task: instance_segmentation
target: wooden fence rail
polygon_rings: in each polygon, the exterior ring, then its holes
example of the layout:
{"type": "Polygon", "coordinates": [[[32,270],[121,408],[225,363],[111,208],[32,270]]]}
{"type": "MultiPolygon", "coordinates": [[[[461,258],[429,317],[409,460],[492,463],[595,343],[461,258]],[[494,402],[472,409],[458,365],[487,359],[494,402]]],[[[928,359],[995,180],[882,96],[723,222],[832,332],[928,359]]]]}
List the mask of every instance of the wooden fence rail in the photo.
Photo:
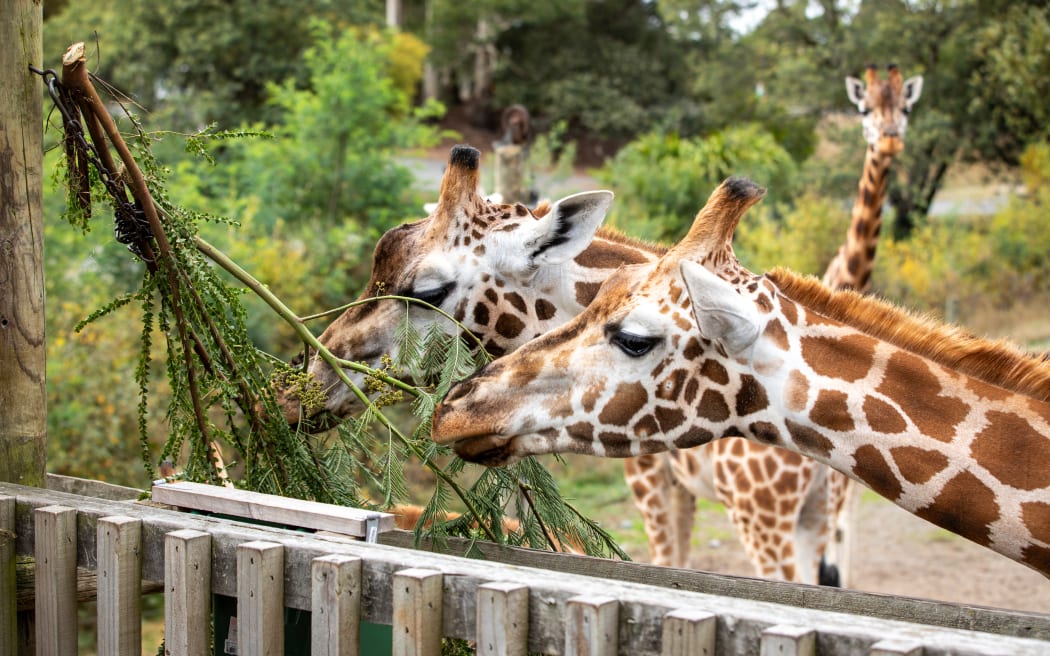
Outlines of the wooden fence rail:
{"type": "MultiPolygon", "coordinates": [[[[478,654],[880,654],[1050,654],[1050,641],[833,612],[484,561],[174,511],[134,502],[119,502],[0,483],[0,535],[14,535],[15,554],[36,557],[37,654],[73,654],[66,627],[76,627],[75,566],[98,571],[99,654],[139,653],[140,579],[165,582],[166,653],[191,656],[208,654],[212,594],[236,598],[237,653],[249,656],[282,653],[285,609],[310,611],[312,654],[357,654],[360,622],[392,626],[392,654],[437,655],[444,636],[475,641],[478,654]]],[[[14,593],[0,576],[0,627],[15,611],[14,593]]],[[[0,539],[0,572],[13,568],[12,551],[0,539]]],[[[1034,626],[1048,618],[1035,614],[1017,614],[1034,626]]]]}

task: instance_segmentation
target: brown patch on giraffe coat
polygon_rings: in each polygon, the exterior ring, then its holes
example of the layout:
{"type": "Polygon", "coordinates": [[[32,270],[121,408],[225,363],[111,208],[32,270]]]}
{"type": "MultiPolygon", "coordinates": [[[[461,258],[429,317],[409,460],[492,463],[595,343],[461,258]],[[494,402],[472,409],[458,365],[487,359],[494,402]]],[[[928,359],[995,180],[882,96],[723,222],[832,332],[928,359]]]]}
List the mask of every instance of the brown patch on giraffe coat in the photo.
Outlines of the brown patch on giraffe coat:
{"type": "Polygon", "coordinates": [[[821,426],[836,431],[849,431],[854,429],[855,425],[847,404],[848,397],[846,393],[832,390],[821,390],[818,394],[810,414],[811,420],[821,426]]]}
{"type": "Polygon", "coordinates": [[[534,306],[537,319],[543,321],[551,319],[556,313],[556,307],[548,301],[544,299],[537,299],[534,306]]]}
{"type": "MultiPolygon", "coordinates": [[[[777,478],[774,484],[774,489],[778,495],[786,495],[797,489],[798,485],[798,473],[791,471],[785,471],[777,478]]],[[[786,504],[793,508],[795,504],[793,501],[789,501],[781,500],[778,510],[782,515],[786,515],[784,505],[786,504]]]]}
{"type": "Polygon", "coordinates": [[[566,427],[566,431],[569,436],[575,439],[585,442],[589,442],[593,441],[593,427],[590,423],[584,422],[577,422],[566,427]]]}
{"type": "Polygon", "coordinates": [[[882,454],[876,447],[867,444],[858,447],[854,454],[855,464],[853,468],[853,473],[877,492],[891,501],[898,500],[903,490],[901,483],[882,454]]]}
{"type": "Polygon", "coordinates": [[[783,325],[779,319],[774,318],[767,323],[763,333],[775,345],[783,351],[787,351],[789,347],[788,337],[783,325]]]}
{"type": "Polygon", "coordinates": [[[484,303],[479,303],[475,305],[473,312],[474,323],[479,326],[487,326],[490,319],[490,316],[488,308],[484,303]]]}
{"type": "Polygon", "coordinates": [[[699,416],[716,423],[726,420],[730,415],[730,411],[723,395],[718,391],[711,389],[706,389],[701,397],[698,409],[699,416]]]}
{"type": "Polygon", "coordinates": [[[740,376],[740,388],[737,394],[736,401],[736,412],[737,416],[744,417],[767,408],[769,404],[768,398],[765,390],[754,377],[746,374],[740,376]]]}
{"type": "Polygon", "coordinates": [[[575,285],[575,292],[576,302],[583,307],[589,305],[596,295],[602,283],[598,282],[577,282],[575,285]]]}
{"type": "Polygon", "coordinates": [[[594,269],[614,269],[626,264],[640,264],[648,261],[647,253],[641,252],[624,244],[594,240],[590,246],[575,257],[574,262],[583,267],[594,269]]]}
{"type": "Polygon", "coordinates": [[[885,375],[877,390],[895,401],[923,434],[943,442],[949,442],[955,437],[955,426],[966,417],[970,408],[959,399],[940,395],[940,383],[923,360],[909,353],[900,351],[893,354],[887,363],[885,375]]]}
{"type": "Polygon", "coordinates": [[[660,430],[666,433],[671,432],[685,421],[685,415],[683,411],[675,407],[669,408],[662,406],[658,406],[655,411],[655,417],[660,430]]]}
{"type": "Polygon", "coordinates": [[[746,461],[751,480],[757,483],[765,480],[764,472],[759,461],[752,459],[746,461]]]}
{"type": "Polygon", "coordinates": [[[604,406],[598,417],[599,422],[606,425],[621,426],[626,426],[630,420],[648,401],[648,394],[643,385],[637,381],[633,383],[620,383],[617,387],[613,396],[604,406]]]}
{"type": "Polygon", "coordinates": [[[526,314],[527,312],[527,306],[525,301],[519,293],[513,291],[504,293],[504,299],[510,303],[519,313],[526,314]]]}
{"type": "Polygon", "coordinates": [[[781,435],[779,430],[776,425],[770,422],[754,422],[748,427],[752,435],[758,440],[763,443],[773,445],[781,443],[781,435]]]}
{"type": "Polygon", "coordinates": [[[487,300],[494,305],[497,303],[499,298],[497,292],[490,288],[485,290],[484,295],[487,300]]]}
{"type": "Polygon", "coordinates": [[[1021,561],[1041,572],[1045,572],[1050,571],[1050,549],[1039,545],[1027,545],[1021,552],[1021,561]]]}
{"type": "Polygon", "coordinates": [[[701,427],[695,426],[689,429],[682,435],[675,439],[673,443],[675,448],[685,449],[709,443],[716,436],[712,432],[701,427]]]}
{"type": "Polygon", "coordinates": [[[802,412],[805,408],[808,401],[809,384],[808,380],[802,372],[796,369],[790,372],[785,387],[785,404],[787,409],[794,412],[802,412]]]}
{"type": "Polygon", "coordinates": [[[774,307],[772,303],[768,297],[764,294],[759,296],[755,299],[755,304],[758,308],[763,314],[767,314],[773,311],[774,307]]]}
{"type": "Polygon", "coordinates": [[[789,325],[798,325],[798,316],[797,307],[795,303],[782,296],[778,297],[780,308],[780,312],[789,325]]]}
{"type": "Polygon", "coordinates": [[[990,524],[999,518],[1000,512],[995,493],[969,471],[962,471],[949,481],[931,504],[916,511],[915,515],[984,546],[990,545],[990,524]]]}
{"type": "Polygon", "coordinates": [[[893,434],[904,432],[907,428],[907,424],[903,416],[889,404],[874,396],[866,396],[862,408],[869,426],[881,433],[893,434]]]}
{"type": "Polygon", "coordinates": [[[660,432],[660,427],[656,419],[652,414],[649,414],[644,416],[635,423],[633,427],[634,434],[640,437],[647,437],[656,434],[660,432]]]}
{"type": "Polygon", "coordinates": [[[1005,484],[1021,490],[1034,490],[1050,486],[1050,467],[1035,464],[1050,462],[1050,439],[1038,432],[1023,418],[1013,414],[997,411],[989,411],[986,415],[987,425],[971,442],[971,453],[979,465],[1005,484]]]}
{"type": "Polygon", "coordinates": [[[1000,401],[1004,400],[1010,396],[1010,392],[999,387],[985,383],[979,380],[968,378],[966,385],[967,389],[985,399],[993,401],[1000,401]]]}
{"type": "Polygon", "coordinates": [[[498,334],[508,339],[512,339],[518,336],[525,327],[524,322],[516,316],[505,313],[499,316],[495,324],[495,329],[498,334]]]}
{"type": "Polygon", "coordinates": [[[833,448],[833,443],[826,437],[818,431],[814,429],[785,418],[785,424],[792,440],[801,451],[808,455],[819,455],[825,457],[829,456],[833,448]]]}
{"type": "Polygon", "coordinates": [[[817,374],[831,378],[835,378],[851,382],[856,381],[866,376],[872,365],[877,341],[864,335],[852,334],[840,338],[832,337],[803,337],[800,341],[803,358],[817,374]]]}
{"type": "Polygon", "coordinates": [[[940,452],[913,446],[902,446],[889,449],[889,453],[901,474],[908,482],[919,485],[924,484],[946,468],[949,463],[947,456],[940,452]]]}
{"type": "Polygon", "coordinates": [[[597,400],[605,387],[604,382],[600,380],[586,390],[581,399],[581,404],[584,410],[589,413],[594,409],[597,400]]]}
{"type": "Polygon", "coordinates": [[[729,377],[728,372],[723,365],[717,361],[712,359],[707,359],[702,365],[700,369],[700,376],[720,385],[726,385],[729,381],[729,377]]]}
{"type": "Polygon", "coordinates": [[[474,248],[473,253],[474,255],[479,257],[484,255],[486,251],[484,244],[480,244],[474,248]]]}
{"type": "Polygon", "coordinates": [[[1029,530],[1033,538],[1044,543],[1050,544],[1050,504],[1042,502],[1026,502],[1021,504],[1021,516],[1022,522],[1029,530]]]}
{"type": "Polygon", "coordinates": [[[687,371],[683,369],[676,369],[667,376],[658,386],[655,394],[657,398],[673,401],[679,398],[683,385],[689,375],[687,371]]]}

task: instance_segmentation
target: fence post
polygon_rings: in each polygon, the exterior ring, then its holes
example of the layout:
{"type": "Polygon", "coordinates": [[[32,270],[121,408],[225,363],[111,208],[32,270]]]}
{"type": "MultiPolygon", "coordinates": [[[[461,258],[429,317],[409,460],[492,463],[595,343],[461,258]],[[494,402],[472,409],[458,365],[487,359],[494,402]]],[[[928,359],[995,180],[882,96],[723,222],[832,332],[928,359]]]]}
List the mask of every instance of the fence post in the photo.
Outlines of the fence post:
{"type": "Polygon", "coordinates": [[[761,635],[761,656],[816,656],[816,632],[811,628],[783,625],[777,625],[767,628],[761,635]]]}
{"type": "Polygon", "coordinates": [[[45,486],[46,434],[42,189],[42,152],[43,108],[38,77],[29,71],[28,65],[42,65],[41,27],[43,3],[38,0],[6,0],[0,4],[0,66],[0,172],[0,409],[0,480],[40,487],[45,486]]]}
{"type": "Polygon", "coordinates": [[[61,506],[45,506],[34,510],[35,599],[37,655],[46,656],[58,656],[75,655],[77,651],[77,575],[76,571],[77,553],[77,514],[75,509],[61,506]]]}
{"type": "Polygon", "coordinates": [[[393,611],[392,652],[394,656],[438,656],[441,652],[443,621],[443,576],[442,572],[426,569],[412,568],[395,572],[393,580],[393,611]]]}
{"type": "Polygon", "coordinates": [[[281,544],[263,541],[252,541],[237,546],[237,653],[246,656],[267,656],[283,653],[284,643],[284,548],[281,544]]]}
{"type": "Polygon", "coordinates": [[[100,518],[97,523],[96,571],[98,588],[97,609],[98,650],[99,656],[138,656],[142,650],[141,627],[142,622],[141,555],[141,520],[129,517],[114,516],[100,518]]]}
{"type": "Polygon", "coordinates": [[[16,654],[17,616],[16,556],[15,545],[16,498],[0,496],[0,656],[16,654]]]}
{"type": "Polygon", "coordinates": [[[312,591],[311,616],[311,627],[312,653],[316,655],[341,656],[357,656],[359,652],[360,630],[360,616],[361,558],[333,554],[314,558],[311,562],[312,591]]]}
{"type": "Polygon", "coordinates": [[[664,617],[662,637],[662,655],[667,656],[714,656],[716,643],[717,615],[704,611],[685,609],[668,612],[664,617]]]}
{"type": "Polygon", "coordinates": [[[211,536],[206,532],[184,529],[167,533],[164,540],[165,618],[165,656],[207,656],[209,652],[209,633],[201,628],[211,625],[211,536]]]}
{"type": "Polygon", "coordinates": [[[514,583],[494,582],[478,586],[476,606],[476,653],[480,656],[527,656],[528,647],[529,590],[527,586],[514,583]]]}
{"type": "Polygon", "coordinates": [[[619,601],[615,598],[600,596],[577,596],[567,600],[565,631],[565,644],[564,653],[568,656],[616,656],[619,651],[619,601]]]}

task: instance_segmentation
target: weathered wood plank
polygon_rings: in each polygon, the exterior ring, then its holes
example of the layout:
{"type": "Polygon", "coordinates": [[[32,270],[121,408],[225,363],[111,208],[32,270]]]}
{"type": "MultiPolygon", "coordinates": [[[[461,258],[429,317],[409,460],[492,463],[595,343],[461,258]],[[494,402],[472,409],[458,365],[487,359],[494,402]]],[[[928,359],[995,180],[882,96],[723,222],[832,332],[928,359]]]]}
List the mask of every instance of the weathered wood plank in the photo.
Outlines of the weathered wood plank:
{"type": "Polygon", "coordinates": [[[117,516],[100,518],[97,525],[98,579],[99,584],[97,610],[98,652],[100,656],[140,656],[142,648],[141,626],[142,622],[141,567],[140,548],[142,523],[140,519],[117,516]]]}
{"type": "Polygon", "coordinates": [[[360,558],[341,555],[329,555],[315,558],[311,561],[312,581],[311,626],[312,656],[355,656],[359,653],[361,602],[360,586],[362,562],[360,558]]]}
{"type": "Polygon", "coordinates": [[[0,655],[6,656],[16,654],[17,616],[16,550],[15,545],[16,499],[10,496],[0,497],[0,655]]]}
{"type": "Polygon", "coordinates": [[[211,538],[208,533],[192,530],[178,530],[167,534],[164,541],[165,619],[165,656],[207,656],[209,652],[209,632],[200,629],[211,624],[211,538]]]}
{"type": "Polygon", "coordinates": [[[94,480],[48,473],[46,477],[47,489],[74,494],[93,497],[115,501],[135,501],[142,496],[144,490],[94,480]]]}
{"type": "MultiPolygon", "coordinates": [[[[143,518],[143,568],[145,578],[163,580],[163,536],[170,531],[186,528],[210,532],[213,539],[213,587],[216,593],[236,597],[235,551],[238,544],[253,540],[280,541],[286,548],[285,605],[292,608],[310,609],[310,561],[327,553],[362,557],[362,598],[369,601],[362,608],[363,621],[390,624],[392,615],[391,581],[395,572],[424,564],[445,574],[443,616],[445,636],[474,639],[477,586],[500,580],[529,586],[529,651],[545,653],[563,653],[566,600],[581,593],[603,594],[620,600],[620,653],[642,656],[659,654],[664,616],[675,609],[692,609],[719,614],[718,642],[721,653],[759,653],[761,632],[773,623],[814,627],[820,653],[867,653],[877,641],[890,637],[923,642],[925,656],[1003,653],[1046,656],[1048,643],[1044,641],[934,627],[928,625],[810,609],[646,585],[609,578],[595,579],[561,571],[567,558],[571,565],[587,564],[593,559],[526,552],[527,556],[546,555],[554,570],[493,563],[346,540],[312,536],[295,531],[263,527],[228,520],[192,515],[135,504],[116,503],[0,483],[0,494],[17,494],[17,553],[33,553],[32,508],[59,503],[76,505],[81,522],[97,521],[98,517],[116,513],[143,518]]],[[[94,562],[94,539],[78,543],[81,562],[94,562]]],[[[1031,617],[1036,628],[1045,615],[1001,613],[1019,623],[1021,618],[1031,617]]],[[[631,564],[609,562],[630,572],[631,564]]],[[[893,603],[896,598],[885,596],[885,603],[893,603]]]]}
{"type": "Polygon", "coordinates": [[[76,564],[77,560],[77,510],[61,506],[47,506],[35,509],[34,516],[36,567],[36,597],[35,610],[37,654],[41,656],[60,656],[75,655],[77,650],[76,564]]]}
{"type": "Polygon", "coordinates": [[[786,625],[778,625],[767,628],[762,634],[761,647],[761,656],[816,656],[816,631],[810,628],[786,625]]]}
{"type": "Polygon", "coordinates": [[[612,597],[593,595],[579,595],[566,601],[567,615],[565,622],[565,641],[564,652],[566,656],[615,656],[619,651],[619,600],[612,597]]]}
{"type": "Polygon", "coordinates": [[[284,597],[284,546],[278,543],[263,541],[253,541],[237,545],[237,653],[241,656],[276,656],[284,652],[284,607],[282,601],[284,597]]]}
{"type": "Polygon", "coordinates": [[[716,644],[717,616],[712,613],[690,609],[679,609],[669,613],[664,617],[662,642],[663,656],[714,656],[716,644]]]}
{"type": "Polygon", "coordinates": [[[392,644],[392,656],[440,656],[442,643],[443,613],[443,572],[429,569],[410,568],[398,571],[393,575],[392,644]]]}
{"type": "Polygon", "coordinates": [[[528,634],[529,589],[525,585],[501,582],[478,585],[476,608],[476,653],[482,656],[527,656],[528,634]]]}
{"type": "Polygon", "coordinates": [[[283,525],[330,531],[365,538],[367,519],[377,518],[380,532],[394,529],[394,515],[329,504],[282,497],[243,490],[188,482],[178,482],[153,485],[152,501],[180,507],[206,511],[283,525]]]}

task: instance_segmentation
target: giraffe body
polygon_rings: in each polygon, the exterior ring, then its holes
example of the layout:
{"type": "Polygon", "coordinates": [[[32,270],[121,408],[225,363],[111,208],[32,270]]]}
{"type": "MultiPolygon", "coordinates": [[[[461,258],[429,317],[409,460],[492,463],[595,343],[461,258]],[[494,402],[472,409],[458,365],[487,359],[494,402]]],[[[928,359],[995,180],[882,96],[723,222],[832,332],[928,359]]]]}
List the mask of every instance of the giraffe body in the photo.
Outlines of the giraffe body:
{"type": "Polygon", "coordinates": [[[860,481],[912,513],[1050,575],[1050,364],[1007,344],[984,341],[961,330],[911,316],[887,304],[849,292],[833,292],[818,283],[778,269],[759,277],[738,264],[730,242],[739,217],[764,194],[754,183],[732,178],[714,192],[685,239],[657,262],[623,268],[611,277],[587,309],[573,321],[497,360],[451,390],[435,413],[432,436],[469,460],[493,466],[539,453],[576,452],[608,457],[630,457],[686,448],[734,435],[806,454],[860,481]]]}
{"type": "MultiPolygon", "coordinates": [[[[437,206],[428,218],[391,229],[377,244],[369,288],[364,296],[394,294],[415,297],[442,308],[483,339],[486,349],[498,356],[569,321],[589,304],[603,282],[621,266],[655,262],[667,249],[596,229],[612,198],[609,192],[582,193],[557,202],[547,211],[531,212],[523,206],[491,203],[477,195],[477,150],[454,148],[437,206]]],[[[816,569],[832,526],[827,512],[800,514],[811,494],[812,465],[791,452],[741,441],[734,448],[730,442],[625,461],[625,473],[633,498],[644,519],[653,563],[686,567],[697,495],[724,503],[759,576],[817,583],[816,569]],[[751,462],[762,463],[753,471],[751,462]]],[[[338,357],[381,368],[382,354],[396,354],[395,328],[407,312],[420,329],[437,319],[447,331],[458,330],[432,311],[400,301],[384,300],[352,306],[323,332],[319,340],[338,357]]],[[[305,411],[291,392],[278,395],[287,419],[293,423],[306,419],[325,428],[328,416],[343,417],[362,409],[357,397],[346,389],[326,364],[314,357],[308,367],[327,392],[326,407],[305,411]]],[[[346,372],[360,385],[360,375],[346,372]]]]}

